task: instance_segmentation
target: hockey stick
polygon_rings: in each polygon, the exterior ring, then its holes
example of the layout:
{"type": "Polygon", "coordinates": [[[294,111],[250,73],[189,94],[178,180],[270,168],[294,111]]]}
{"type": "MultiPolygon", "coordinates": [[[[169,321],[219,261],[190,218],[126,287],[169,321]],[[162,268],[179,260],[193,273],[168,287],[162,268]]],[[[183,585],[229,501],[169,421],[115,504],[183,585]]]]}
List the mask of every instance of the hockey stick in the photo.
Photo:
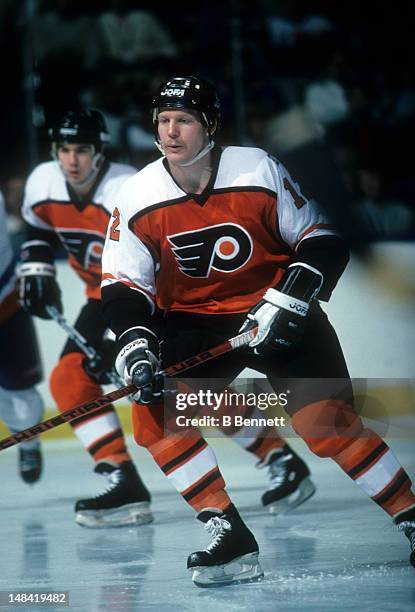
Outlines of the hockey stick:
{"type": "MultiPolygon", "coordinates": [[[[1,440],[0,441],[0,451],[15,445],[23,441],[27,441],[42,433],[60,425],[71,421],[83,415],[90,413],[99,408],[102,408],[121,398],[136,392],[137,388],[132,384],[120,388],[98,397],[96,399],[67,410],[57,415],[1,440]]],[[[246,345],[255,337],[258,328],[254,328],[227,340],[221,344],[175,364],[164,369],[159,374],[166,376],[172,377],[187,371],[196,366],[246,345]]]]}
{"type": "MultiPolygon", "coordinates": [[[[76,344],[89,360],[95,359],[98,355],[97,351],[93,347],[89,345],[87,341],[81,333],[68,323],[65,317],[53,306],[46,306],[46,310],[53,320],[57,322],[58,324],[76,344]]],[[[123,381],[112,368],[107,374],[110,381],[114,386],[123,387],[123,381]]]]}

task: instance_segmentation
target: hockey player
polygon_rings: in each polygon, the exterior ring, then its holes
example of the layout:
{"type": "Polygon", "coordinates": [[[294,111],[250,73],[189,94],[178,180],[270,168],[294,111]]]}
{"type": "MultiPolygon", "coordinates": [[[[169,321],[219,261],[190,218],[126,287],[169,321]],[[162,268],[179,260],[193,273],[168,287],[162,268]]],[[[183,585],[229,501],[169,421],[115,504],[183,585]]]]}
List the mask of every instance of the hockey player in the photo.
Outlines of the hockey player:
{"type": "Polygon", "coordinates": [[[131,380],[140,390],[140,403],[132,409],[136,443],[146,446],[157,463],[214,537],[206,549],[189,555],[188,566],[197,585],[206,586],[254,579],[261,575],[256,541],[229,498],[214,454],[202,436],[166,433],[155,373],[160,368],[158,327],[152,314],[158,306],[165,312],[162,353],[163,366],[182,360],[255,325],[259,330],[249,349],[230,353],[192,369],[192,378],[219,378],[231,381],[247,366],[266,374],[273,388],[278,391],[280,379],[295,380],[299,391],[296,402],[286,405],[294,428],[318,457],[330,457],[405,530],[414,548],[415,500],[408,477],[384,441],[374,432],[365,428],[353,407],[352,391],[347,368],[338,339],[318,301],[327,301],[348,261],[348,249],[315,201],[306,197],[283,166],[261,149],[246,147],[216,147],[212,138],[219,123],[219,102],[214,86],[195,76],[171,78],[162,84],[153,102],[153,119],[157,143],[164,156],[125,182],[116,197],[104,249],[102,292],[104,315],[118,339],[117,370],[128,384],[131,380]]]}
{"type": "MultiPolygon", "coordinates": [[[[106,326],[101,316],[100,291],[101,267],[101,254],[110,213],[109,204],[124,181],[136,171],[133,167],[108,161],[104,156],[103,147],[109,138],[103,116],[96,110],[68,111],[49,131],[53,161],[43,163],[34,169],[27,181],[22,212],[24,219],[37,230],[44,230],[41,239],[30,240],[22,245],[19,273],[19,294],[22,305],[33,315],[49,320],[48,306],[54,306],[62,313],[61,294],[56,277],[53,252],[48,240],[48,232],[55,232],[67,252],[70,265],[85,283],[87,302],[80,311],[75,327],[100,354],[103,359],[90,363],[72,339],[67,341],[59,360],[50,377],[51,392],[60,412],[101,395],[101,385],[109,382],[107,375],[110,357],[104,354],[106,326]]],[[[110,406],[76,419],[71,424],[76,435],[95,462],[95,472],[108,477],[109,485],[104,493],[93,498],[78,500],[75,506],[76,522],[87,527],[115,526],[146,523],[152,520],[149,504],[150,495],[137,472],[129,455],[119,420],[114,408],[110,406]]]]}
{"type": "MultiPolygon", "coordinates": [[[[42,418],[44,407],[42,398],[35,387],[42,379],[42,369],[34,327],[31,318],[20,306],[17,301],[15,269],[15,259],[7,229],[4,196],[0,192],[0,360],[0,416],[12,434],[39,423],[42,418]]],[[[20,443],[18,451],[20,476],[27,483],[32,484],[39,480],[42,472],[42,457],[40,443],[37,437],[29,441],[20,443]]]]}

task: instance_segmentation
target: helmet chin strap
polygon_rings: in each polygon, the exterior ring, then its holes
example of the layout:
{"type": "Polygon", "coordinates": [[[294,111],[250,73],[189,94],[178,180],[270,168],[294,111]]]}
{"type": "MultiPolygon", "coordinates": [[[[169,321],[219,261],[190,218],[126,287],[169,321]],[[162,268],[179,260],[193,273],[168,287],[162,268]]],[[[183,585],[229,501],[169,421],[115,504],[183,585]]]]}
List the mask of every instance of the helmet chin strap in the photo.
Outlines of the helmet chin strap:
{"type": "MultiPolygon", "coordinates": [[[[180,163],[176,164],[182,167],[186,167],[190,166],[199,160],[203,157],[215,146],[215,143],[212,139],[194,158],[189,161],[185,163],[180,163]]],[[[156,146],[163,155],[166,155],[162,146],[159,142],[155,141],[156,146]]]]}
{"type": "Polygon", "coordinates": [[[188,162],[179,164],[178,165],[182,167],[187,167],[193,164],[207,154],[215,145],[214,141],[212,139],[193,159],[188,162]]]}
{"type": "Polygon", "coordinates": [[[154,142],[155,145],[162,154],[164,157],[165,153],[164,150],[161,144],[156,140],[154,142]]]}

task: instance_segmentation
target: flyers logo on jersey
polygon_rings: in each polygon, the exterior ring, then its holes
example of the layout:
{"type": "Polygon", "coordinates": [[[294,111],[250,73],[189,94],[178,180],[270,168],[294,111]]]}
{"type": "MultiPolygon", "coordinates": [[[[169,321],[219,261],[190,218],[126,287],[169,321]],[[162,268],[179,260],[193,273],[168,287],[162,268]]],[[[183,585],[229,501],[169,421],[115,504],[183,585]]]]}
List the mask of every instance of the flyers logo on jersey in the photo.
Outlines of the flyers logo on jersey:
{"type": "Polygon", "coordinates": [[[225,223],[212,226],[197,230],[167,236],[180,271],[187,276],[196,277],[208,277],[212,270],[227,273],[233,272],[244,266],[251,258],[253,246],[251,238],[247,231],[239,225],[231,223],[225,223]]]}
{"type": "Polygon", "coordinates": [[[77,229],[79,230],[59,230],[59,234],[61,241],[66,249],[76,260],[84,270],[101,265],[101,259],[104,243],[104,238],[101,234],[85,230],[77,229]]]}

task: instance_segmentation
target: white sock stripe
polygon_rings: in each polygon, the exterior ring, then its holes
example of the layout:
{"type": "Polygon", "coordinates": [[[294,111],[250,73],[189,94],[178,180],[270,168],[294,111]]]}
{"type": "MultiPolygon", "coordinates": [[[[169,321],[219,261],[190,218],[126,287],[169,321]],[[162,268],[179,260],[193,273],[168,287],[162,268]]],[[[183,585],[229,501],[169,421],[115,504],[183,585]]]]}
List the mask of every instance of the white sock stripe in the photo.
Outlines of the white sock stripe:
{"type": "Polygon", "coordinates": [[[373,497],[380,493],[393,479],[401,468],[400,464],[395,457],[392,451],[388,450],[369,470],[355,480],[356,484],[371,497],[373,497]]]}
{"type": "Polygon", "coordinates": [[[206,474],[216,467],[218,466],[215,454],[211,448],[207,447],[188,461],[167,475],[167,477],[176,489],[176,490],[180,492],[184,491],[197,482],[206,474]]]}
{"type": "Polygon", "coordinates": [[[120,428],[120,423],[118,417],[115,412],[101,415],[90,420],[75,427],[74,426],[74,431],[84,447],[87,448],[104,436],[109,434],[119,428],[120,428]]]}

